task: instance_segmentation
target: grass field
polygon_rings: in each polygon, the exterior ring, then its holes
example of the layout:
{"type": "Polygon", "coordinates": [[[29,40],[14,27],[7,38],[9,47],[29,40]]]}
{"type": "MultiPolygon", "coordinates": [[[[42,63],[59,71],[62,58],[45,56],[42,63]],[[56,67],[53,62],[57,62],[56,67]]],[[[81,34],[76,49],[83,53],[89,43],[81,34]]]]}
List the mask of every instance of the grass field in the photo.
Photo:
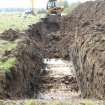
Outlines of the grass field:
{"type": "Polygon", "coordinates": [[[0,33],[4,31],[4,30],[8,30],[10,28],[17,29],[21,31],[26,30],[24,29],[28,28],[28,25],[38,22],[40,19],[40,18],[44,17],[44,14],[39,14],[36,16],[22,14],[16,13],[10,13],[12,14],[8,13],[1,13],[0,16],[0,33]]]}
{"type": "Polygon", "coordinates": [[[97,101],[85,100],[81,100],[67,101],[49,101],[35,100],[28,100],[14,101],[9,101],[11,100],[7,101],[2,101],[4,100],[0,101],[0,105],[105,105],[105,102],[101,101],[97,101]]]}

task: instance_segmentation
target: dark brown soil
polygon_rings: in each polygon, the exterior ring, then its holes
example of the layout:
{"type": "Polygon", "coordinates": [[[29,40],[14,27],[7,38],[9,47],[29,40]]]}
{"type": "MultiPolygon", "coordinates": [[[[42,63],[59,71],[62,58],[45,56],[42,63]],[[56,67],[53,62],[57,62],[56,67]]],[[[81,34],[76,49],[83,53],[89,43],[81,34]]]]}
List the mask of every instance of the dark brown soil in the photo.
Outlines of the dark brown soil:
{"type": "MultiPolygon", "coordinates": [[[[18,45],[15,51],[14,52],[10,52],[9,55],[7,54],[3,55],[7,57],[7,55],[9,56],[11,53],[16,57],[17,61],[15,66],[11,68],[11,70],[10,72],[6,72],[6,81],[1,82],[2,86],[3,86],[0,92],[0,97],[3,98],[7,98],[11,99],[18,98],[36,98],[38,94],[38,92],[47,90],[47,86],[42,88],[39,86],[43,86],[44,82],[42,81],[49,83],[55,80],[53,79],[51,80],[47,73],[47,75],[49,78],[45,79],[45,80],[41,78],[41,75],[46,75],[43,71],[44,70],[44,66],[43,61],[42,63],[43,58],[48,57],[48,58],[52,57],[60,57],[58,46],[56,46],[56,43],[61,40],[59,31],[60,29],[60,21],[61,17],[54,16],[50,16],[46,18],[42,20],[43,21],[36,24],[31,25],[27,31],[23,34],[20,33],[11,29],[6,31],[3,34],[2,32],[1,38],[8,41],[14,41],[17,39],[21,39],[21,42],[19,41],[18,45]]],[[[67,80],[65,78],[64,82],[69,80],[67,80]]],[[[76,87],[77,89],[77,84],[76,87]]]]}
{"type": "Polygon", "coordinates": [[[57,58],[71,59],[74,64],[74,68],[75,67],[78,85],[81,92],[81,96],[85,98],[96,98],[101,99],[105,98],[105,55],[105,22],[105,0],[98,0],[93,2],[91,1],[81,4],[74,10],[70,16],[62,17],[51,16],[47,18],[36,24],[31,25],[28,30],[27,29],[25,35],[26,33],[27,38],[18,49],[16,57],[17,57],[17,62],[16,67],[12,68],[13,69],[10,74],[10,76],[7,72],[7,84],[8,84],[6,88],[8,96],[9,97],[15,96],[20,97],[33,97],[37,92],[35,87],[36,83],[38,83],[39,79],[40,78],[35,78],[35,75],[40,75],[41,68],[43,68],[42,58],[45,57],[52,58],[56,57],[57,58]],[[38,81],[37,82],[32,82],[34,81],[38,81]],[[10,87],[10,83],[12,84],[10,87]]]}
{"type": "Polygon", "coordinates": [[[2,40],[13,41],[19,38],[20,34],[18,31],[12,29],[8,29],[10,30],[7,30],[0,35],[0,38],[4,39],[2,40]]]}
{"type": "MultiPolygon", "coordinates": [[[[70,52],[71,58],[74,64],[77,75],[79,85],[79,89],[80,87],[82,97],[87,98],[92,98],[90,97],[101,99],[105,98],[105,64],[104,66],[105,61],[104,58],[105,58],[104,54],[105,50],[104,44],[105,44],[105,6],[105,1],[103,0],[98,0],[94,2],[90,1],[83,4],[82,4],[73,12],[71,18],[70,16],[70,20],[72,17],[72,21],[68,21],[68,26],[73,26],[68,29],[71,30],[69,36],[74,35],[74,42],[72,45],[74,46],[71,46],[71,44],[70,42],[70,52]],[[72,25],[73,24],[75,25],[72,25]]],[[[70,41],[71,42],[71,36],[70,38],[69,37],[70,41]]]]}
{"type": "Polygon", "coordinates": [[[19,46],[17,56],[16,54],[17,62],[17,63],[14,68],[11,68],[11,72],[8,72],[6,76],[7,76],[6,86],[7,88],[6,90],[9,97],[9,98],[14,97],[25,97],[30,98],[34,97],[35,98],[34,94],[35,95],[36,95],[38,90],[37,91],[37,86],[34,84],[39,81],[39,77],[41,72],[42,67],[43,67],[41,51],[38,47],[29,41],[28,40],[28,44],[27,42],[19,46]],[[37,79],[36,77],[37,75],[37,79]]]}
{"type": "Polygon", "coordinates": [[[96,98],[101,99],[105,98],[105,79],[104,66],[105,62],[104,58],[104,54],[105,48],[104,50],[105,38],[105,0],[99,0],[95,1],[90,1],[80,5],[74,10],[70,16],[63,17],[59,19],[60,20],[55,22],[57,22],[59,26],[59,30],[55,32],[55,31],[47,35],[50,36],[46,39],[48,39],[47,48],[49,53],[46,55],[49,55],[51,57],[60,57],[69,59],[69,56],[72,61],[73,61],[77,75],[78,83],[81,92],[81,96],[85,98],[96,98]]]}

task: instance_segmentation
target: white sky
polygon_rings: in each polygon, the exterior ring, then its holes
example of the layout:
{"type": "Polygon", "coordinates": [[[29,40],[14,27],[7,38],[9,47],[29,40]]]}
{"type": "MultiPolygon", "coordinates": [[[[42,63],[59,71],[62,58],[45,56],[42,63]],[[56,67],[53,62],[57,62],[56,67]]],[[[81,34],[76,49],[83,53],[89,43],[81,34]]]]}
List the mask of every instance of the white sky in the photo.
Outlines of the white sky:
{"type": "MultiPolygon", "coordinates": [[[[16,7],[21,8],[26,8],[31,7],[31,2],[30,1],[32,0],[0,0],[0,8],[18,8],[16,7]]],[[[37,8],[46,8],[46,4],[47,0],[37,0],[36,7],[37,8]]],[[[70,2],[76,2],[81,1],[82,2],[89,1],[87,0],[67,0],[70,2]]]]}

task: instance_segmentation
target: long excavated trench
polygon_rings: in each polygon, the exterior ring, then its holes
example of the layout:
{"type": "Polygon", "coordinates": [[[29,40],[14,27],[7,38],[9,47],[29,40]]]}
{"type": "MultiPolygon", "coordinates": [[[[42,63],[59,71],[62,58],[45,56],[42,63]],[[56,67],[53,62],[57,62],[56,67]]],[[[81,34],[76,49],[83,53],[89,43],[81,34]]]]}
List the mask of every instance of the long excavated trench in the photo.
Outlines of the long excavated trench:
{"type": "Polygon", "coordinates": [[[4,40],[15,41],[18,42],[18,45],[16,49],[10,52],[6,51],[3,55],[4,59],[8,54],[8,57],[13,56],[16,58],[16,64],[12,67],[9,72],[4,73],[0,73],[0,98],[18,99],[23,98],[29,98],[52,99],[70,99],[76,96],[80,96],[84,98],[92,98],[105,99],[105,41],[105,0],[98,0],[94,1],[90,1],[79,5],[70,15],[61,17],[55,16],[50,16],[44,19],[37,23],[32,25],[23,33],[17,32],[11,29],[1,34],[0,38],[4,40]],[[71,65],[72,62],[72,67],[63,67],[67,64],[71,65]],[[42,61],[46,58],[46,64],[42,61]],[[64,60],[68,61],[68,63],[64,63],[64,60]],[[62,62],[58,60],[62,58],[62,62]],[[53,60],[54,57],[57,60],[53,60]],[[61,63],[59,65],[58,61],[61,63]],[[73,73],[71,72],[73,68],[73,73]],[[19,39],[18,41],[15,39],[19,39]]]}
{"type": "MultiPolygon", "coordinates": [[[[1,39],[4,40],[14,41],[18,43],[16,50],[7,55],[11,55],[15,57],[16,57],[16,63],[11,69],[10,67],[10,71],[5,73],[3,72],[0,73],[1,86],[0,87],[0,98],[14,99],[21,98],[26,98],[47,99],[61,99],[65,100],[73,98],[74,96],[76,97],[79,95],[77,82],[76,77],[76,76],[72,62],[70,63],[68,59],[67,61],[65,55],[62,57],[62,55],[58,48],[57,44],[61,37],[59,32],[57,36],[56,34],[60,29],[61,28],[60,23],[61,17],[55,16],[50,16],[46,18],[45,18],[40,22],[36,24],[31,25],[28,30],[27,29],[24,33],[20,33],[13,30],[12,29],[8,30],[1,34],[1,39]],[[64,59],[60,59],[60,58],[62,58],[64,59]]],[[[8,56],[5,54],[4,54],[4,55],[8,56]]]]}

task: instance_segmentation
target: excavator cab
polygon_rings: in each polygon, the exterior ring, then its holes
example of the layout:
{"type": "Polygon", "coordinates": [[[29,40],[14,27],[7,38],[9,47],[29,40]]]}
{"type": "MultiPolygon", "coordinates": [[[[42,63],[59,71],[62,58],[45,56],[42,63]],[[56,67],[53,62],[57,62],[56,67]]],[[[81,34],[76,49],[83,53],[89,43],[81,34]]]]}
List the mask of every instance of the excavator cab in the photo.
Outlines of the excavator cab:
{"type": "Polygon", "coordinates": [[[62,11],[63,13],[64,8],[58,4],[61,4],[57,1],[59,0],[49,0],[47,4],[48,15],[52,15],[53,14],[61,16],[62,11]]]}
{"type": "Polygon", "coordinates": [[[49,0],[47,5],[47,9],[56,7],[57,5],[57,0],[49,0]]]}

